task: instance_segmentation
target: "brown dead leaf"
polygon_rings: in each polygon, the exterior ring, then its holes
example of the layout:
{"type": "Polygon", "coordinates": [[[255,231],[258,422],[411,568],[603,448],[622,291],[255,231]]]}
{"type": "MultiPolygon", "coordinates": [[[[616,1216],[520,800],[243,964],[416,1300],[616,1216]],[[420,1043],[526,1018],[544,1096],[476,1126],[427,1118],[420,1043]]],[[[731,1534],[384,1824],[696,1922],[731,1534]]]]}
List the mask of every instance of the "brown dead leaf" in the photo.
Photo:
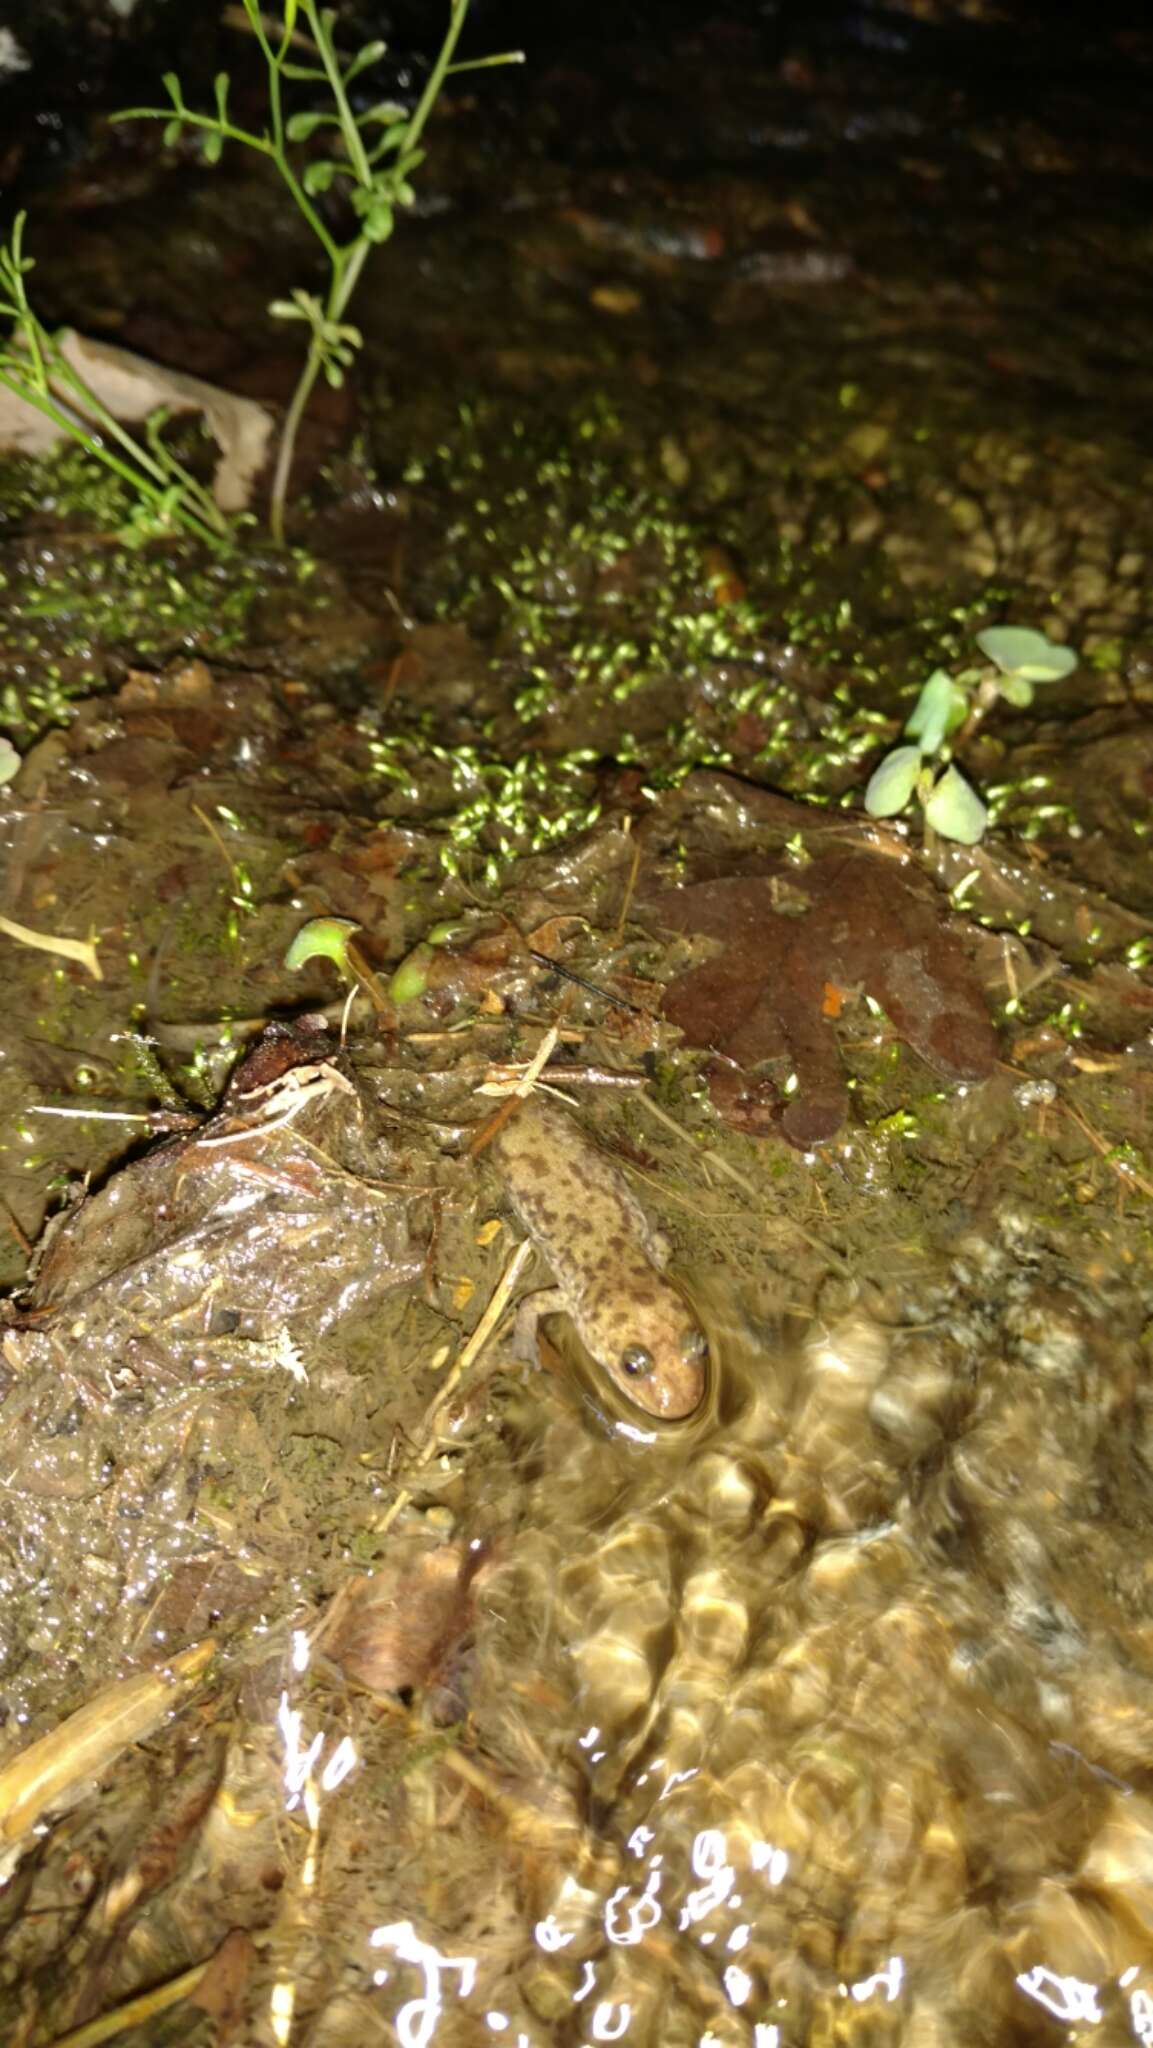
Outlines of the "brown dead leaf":
{"type": "Polygon", "coordinates": [[[430,1550],[422,1539],[401,1546],[377,1572],[355,1581],[345,1592],[331,1632],[323,1637],[324,1650],[336,1661],[346,1676],[375,1693],[396,1693],[451,1680],[461,1644],[472,1624],[474,1583],[488,1556],[482,1545],[448,1544],[430,1550]]]}
{"type": "Polygon", "coordinates": [[[846,991],[859,986],[885,1009],[896,1032],[938,1072],[955,1081],[985,1078],[998,1057],[996,1036],[978,984],[959,941],[948,930],[932,886],[914,873],[864,852],[831,852],[788,874],[788,912],[781,897],[782,863],[768,861],[761,871],[724,875],[651,894],[644,906],[666,927],[718,941],[718,954],[678,977],[666,991],[665,1013],[692,1045],[723,1055],[740,1071],[714,1090],[718,1109],[745,1130],[762,1130],[767,1116],[762,1083],[752,1087],[749,1077],[768,1062],[787,1062],[797,1084],[779,1111],[779,1129],[802,1150],[832,1137],[848,1113],[848,1093],[833,1025],[846,991]]]}

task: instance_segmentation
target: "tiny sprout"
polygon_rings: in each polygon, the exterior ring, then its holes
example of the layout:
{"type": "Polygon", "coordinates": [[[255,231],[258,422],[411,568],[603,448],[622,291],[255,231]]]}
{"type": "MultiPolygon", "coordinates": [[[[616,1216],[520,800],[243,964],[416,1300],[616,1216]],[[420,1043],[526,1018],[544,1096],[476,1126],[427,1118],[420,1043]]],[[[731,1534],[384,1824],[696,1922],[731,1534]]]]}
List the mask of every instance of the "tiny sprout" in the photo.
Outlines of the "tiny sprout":
{"type": "Polygon", "coordinates": [[[388,992],[394,1003],[399,1005],[416,1000],[424,994],[427,988],[434,948],[426,942],[421,942],[411,951],[395,970],[388,984],[388,992]]]}
{"type": "Polygon", "coordinates": [[[987,628],[976,635],[976,644],[1005,677],[1019,677],[1031,683],[1061,680],[1076,668],[1078,661],[1077,653],[1068,647],[1050,642],[1046,636],[1032,629],[1009,626],[987,628]]]}
{"type": "Polygon", "coordinates": [[[981,798],[954,764],[950,764],[932,790],[923,806],[926,823],[943,837],[963,845],[975,845],[982,838],[988,819],[988,812],[981,798]]]}
{"type": "Polygon", "coordinates": [[[919,745],[906,745],[893,750],[875,769],[866,787],[864,802],[870,816],[879,817],[894,816],[904,809],[917,786],[922,771],[922,754],[919,745]]]}
{"type": "Polygon", "coordinates": [[[971,846],[982,838],[990,816],[986,804],[952,760],[951,735],[958,733],[962,744],[1001,697],[1018,708],[1031,704],[1036,683],[1059,680],[1076,668],[1078,656],[1072,649],[1052,643],[1042,634],[1026,627],[992,627],[976,635],[978,647],[992,665],[991,669],[965,669],[955,676],[942,669],[934,670],[922,687],[903,731],[907,743],[892,750],[875,769],[864,792],[865,809],[874,817],[896,816],[916,796],[927,828],[956,843],[971,846]]]}
{"type": "Polygon", "coordinates": [[[360,927],[355,921],[330,917],[320,917],[307,922],[295,936],[284,957],[284,965],[289,971],[296,972],[311,959],[321,956],[330,959],[347,979],[353,980],[357,977],[349,959],[349,942],[360,927]]]}

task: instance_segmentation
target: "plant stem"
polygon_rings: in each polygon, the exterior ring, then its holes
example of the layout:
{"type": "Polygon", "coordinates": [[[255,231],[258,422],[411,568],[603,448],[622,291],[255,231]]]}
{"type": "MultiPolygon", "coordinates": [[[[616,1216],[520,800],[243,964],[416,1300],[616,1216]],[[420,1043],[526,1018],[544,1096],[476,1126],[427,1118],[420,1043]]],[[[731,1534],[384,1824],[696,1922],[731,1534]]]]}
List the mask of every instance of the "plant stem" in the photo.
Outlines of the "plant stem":
{"type": "Polygon", "coordinates": [[[405,146],[406,151],[411,151],[416,145],[435,103],[466,20],[470,0],[450,0],[450,22],[444,43],[427,81],[424,92],[408,125],[405,146]]]}
{"type": "MultiPolygon", "coordinates": [[[[322,365],[323,355],[314,338],[285,418],[270,494],[269,525],[274,542],[283,545],[285,500],[300,423],[322,365]]],[[[356,121],[348,105],[328,34],[318,14],[316,0],[302,0],[302,8],[319,50],[337,106],[341,128],[357,178],[364,187],[372,186],[372,172],[356,121]]],[[[407,154],[416,146],[448,71],[467,16],[470,0],[450,0],[450,21],[446,36],[414,113],[407,124],[404,148],[407,154]]],[[[326,308],[327,320],[340,321],[372,245],[363,235],[342,251],[329,250],[334,273],[326,308]]],[[[286,180],[295,188],[282,149],[275,150],[276,160],[286,180]]]]}
{"type": "Polygon", "coordinates": [[[304,11],[318,46],[322,63],[337,108],[342,135],[358,182],[367,187],[371,182],[371,172],[357,123],[348,103],[330,34],[325,33],[324,25],[318,18],[315,0],[302,0],[304,11]]]}
{"type": "Polygon", "coordinates": [[[989,670],[981,682],[971,705],[969,713],[961,727],[952,737],[951,745],[953,752],[959,751],[971,738],[997,701],[999,693],[996,674],[989,670]]]}
{"type": "MultiPolygon", "coordinates": [[[[77,440],[107,468],[117,475],[140,496],[157,506],[162,504],[165,492],[151,477],[122,459],[91,432],[78,432],[75,416],[21,379],[10,374],[0,361],[0,383],[25,402],[37,409],[72,440],[77,440]]],[[[181,507],[175,516],[180,523],[216,549],[222,545],[225,535],[222,518],[219,528],[215,530],[189,509],[181,507]]],[[[122,435],[134,457],[139,458],[144,455],[128,437],[122,435]]]]}
{"type": "MultiPolygon", "coordinates": [[[[323,362],[323,348],[314,337],[286,415],[281,435],[270,496],[269,523],[272,538],[280,546],[284,540],[284,508],[299,426],[323,362]]],[[[372,245],[362,236],[343,253],[330,291],[326,307],[326,319],[339,321],[346,308],[372,245]]]]}

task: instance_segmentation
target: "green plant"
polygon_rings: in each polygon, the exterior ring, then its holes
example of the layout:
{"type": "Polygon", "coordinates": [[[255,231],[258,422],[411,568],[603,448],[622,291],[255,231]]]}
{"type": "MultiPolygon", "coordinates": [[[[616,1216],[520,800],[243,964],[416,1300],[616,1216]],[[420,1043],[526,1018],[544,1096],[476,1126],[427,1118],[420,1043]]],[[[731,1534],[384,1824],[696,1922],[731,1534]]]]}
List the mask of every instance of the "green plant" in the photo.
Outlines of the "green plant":
{"type": "Polygon", "coordinates": [[[451,62],[471,0],[449,0],[449,24],[421,97],[412,112],[389,100],[356,112],[349,101],[349,86],[385,54],[384,42],[368,42],[346,61],[336,49],[337,14],[311,0],[281,0],[279,29],[273,30],[259,0],[243,0],[244,12],[267,68],[269,123],[260,134],[239,127],[229,118],[229,74],[215,77],[215,112],[202,114],[187,106],[177,74],[164,76],[170,106],[124,109],[112,119],[163,120],[165,143],[174,143],[187,130],[200,131],[205,162],[218,163],[226,142],[235,142],[271,160],[328,261],[328,285],[322,296],[300,287],[268,307],[273,317],[301,321],[309,334],[305,361],[284,422],[271,491],[270,526],[274,539],[283,540],[285,499],[299,424],[319,374],[338,387],[363,337],[344,317],[370,251],[391,237],[397,209],[413,203],[411,177],[425,157],[419,142],[445,79],[455,73],[524,59],[519,51],[457,64],[451,62]],[[314,202],[331,191],[343,193],[357,224],[356,232],[343,241],[314,202]],[[328,105],[287,113],[285,83],[325,86],[328,105]],[[330,154],[303,157],[299,149],[320,132],[330,146],[330,154]],[[317,62],[297,62],[294,55],[302,45],[317,62]]]}
{"type": "Polygon", "coordinates": [[[865,790],[865,808],[872,817],[890,817],[902,812],[914,797],[921,808],[926,829],[961,844],[972,845],[982,838],[989,816],[980,796],[952,758],[1001,697],[1018,709],[1030,705],[1037,684],[1064,679],[1077,666],[1078,654],[1031,629],[1007,626],[985,629],[976,636],[976,645],[987,658],[988,666],[967,668],[954,677],[940,668],[926,680],[903,730],[906,742],[887,754],[873,773],[865,790]]]}
{"type": "Polygon", "coordinates": [[[35,262],[22,251],[26,213],[17,214],[7,244],[0,246],[0,315],[14,322],[10,333],[0,344],[0,383],[44,415],[132,488],[136,504],[121,538],[136,543],[179,526],[217,548],[227,543],[230,525],[207,489],[183,466],[161,437],[167,414],[160,408],[145,421],[143,445],[117,421],[64,355],[57,338],[43,326],[30,304],[25,281],[35,262]]]}

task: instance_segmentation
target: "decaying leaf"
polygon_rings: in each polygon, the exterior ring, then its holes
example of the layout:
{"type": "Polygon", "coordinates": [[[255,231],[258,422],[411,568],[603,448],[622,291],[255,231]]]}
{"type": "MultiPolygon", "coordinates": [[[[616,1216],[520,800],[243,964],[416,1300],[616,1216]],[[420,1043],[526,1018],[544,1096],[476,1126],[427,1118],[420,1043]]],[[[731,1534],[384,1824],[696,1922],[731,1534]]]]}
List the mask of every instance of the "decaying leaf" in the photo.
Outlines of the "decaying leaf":
{"type": "MultiPolygon", "coordinates": [[[[939,1073],[954,1081],[982,1079],[993,1070],[997,1041],[978,983],[959,942],[947,929],[933,887],[916,873],[863,851],[822,853],[802,869],[767,860],[755,871],[724,875],[649,894],[644,907],[664,927],[718,941],[717,955],[676,978],[666,992],[665,1013],[692,1045],[725,1056],[747,1077],[769,1061],[787,1061],[796,1084],[779,1113],[779,1129],[802,1150],[830,1138],[847,1116],[848,1094],[827,990],[861,989],[881,1004],[898,1034],[939,1073]]],[[[734,1090],[720,1082],[717,1105],[732,1112],[734,1090]]],[[[746,1128],[765,1128],[746,1113],[732,1117],[746,1128]]]]}
{"type": "Polygon", "coordinates": [[[451,1687],[461,1643],[472,1625],[474,1585],[488,1555],[484,1547],[448,1544],[431,1550],[424,1544],[398,1548],[381,1569],[349,1586],[323,1638],[323,1647],[349,1677],[375,1693],[395,1693],[447,1684],[451,1687]]]}

